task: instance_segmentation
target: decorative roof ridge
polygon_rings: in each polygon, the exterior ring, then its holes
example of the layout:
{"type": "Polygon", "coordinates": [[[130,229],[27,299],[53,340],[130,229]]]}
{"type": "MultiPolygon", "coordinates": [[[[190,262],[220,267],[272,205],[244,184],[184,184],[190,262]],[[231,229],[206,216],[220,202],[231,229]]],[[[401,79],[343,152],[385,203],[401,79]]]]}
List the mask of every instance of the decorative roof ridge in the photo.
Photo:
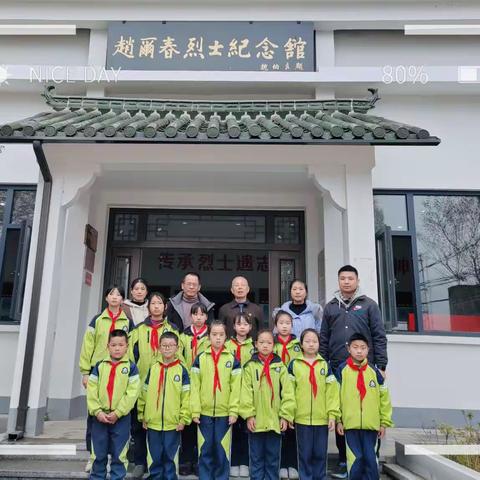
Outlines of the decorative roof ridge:
{"type": "Polygon", "coordinates": [[[51,85],[46,87],[42,95],[45,99],[47,104],[56,110],[71,109],[97,109],[103,111],[114,110],[140,111],[145,112],[179,111],[186,112],[192,111],[199,112],[287,112],[294,110],[355,112],[365,113],[374,108],[375,104],[379,99],[378,89],[368,89],[371,94],[370,98],[360,99],[342,99],[320,100],[315,99],[293,100],[228,100],[224,101],[190,100],[121,98],[113,97],[91,97],[55,95],[55,86],[51,85]]]}

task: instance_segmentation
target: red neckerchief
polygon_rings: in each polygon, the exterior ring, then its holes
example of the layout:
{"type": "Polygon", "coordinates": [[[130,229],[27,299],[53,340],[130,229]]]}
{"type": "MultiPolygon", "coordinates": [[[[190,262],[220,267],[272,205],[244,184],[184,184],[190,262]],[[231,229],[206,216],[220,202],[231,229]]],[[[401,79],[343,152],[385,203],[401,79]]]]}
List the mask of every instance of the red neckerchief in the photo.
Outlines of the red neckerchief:
{"type": "Polygon", "coordinates": [[[368,361],[365,365],[361,366],[356,365],[353,360],[351,356],[347,360],[347,365],[352,369],[358,372],[357,383],[357,388],[359,392],[361,400],[362,402],[366,394],[366,390],[363,372],[367,369],[368,365],[368,361]]]}
{"type": "Polygon", "coordinates": [[[157,393],[157,409],[158,409],[161,390],[163,389],[165,374],[165,370],[169,368],[177,365],[180,364],[180,360],[178,359],[173,362],[166,364],[159,362],[160,364],[160,371],[158,384],[157,393]]]}
{"type": "Polygon", "coordinates": [[[246,345],[246,342],[242,343],[237,342],[232,336],[231,341],[233,342],[236,347],[236,351],[235,356],[238,361],[241,362],[241,350],[242,346],[246,345]]]}
{"type": "Polygon", "coordinates": [[[292,339],[292,335],[289,335],[288,339],[284,342],[280,336],[281,335],[277,335],[277,339],[280,344],[282,345],[282,349],[281,358],[283,363],[286,364],[286,358],[288,355],[288,360],[290,360],[290,355],[289,355],[287,347],[289,343],[292,339]]]}
{"type": "Polygon", "coordinates": [[[154,352],[158,351],[159,347],[159,342],[158,329],[164,326],[164,322],[158,323],[151,320],[151,328],[152,328],[150,340],[150,345],[151,347],[154,352]]]}
{"type": "Polygon", "coordinates": [[[112,404],[114,389],[114,387],[116,372],[117,367],[120,365],[121,361],[117,361],[117,362],[110,361],[111,368],[108,381],[107,388],[107,394],[108,394],[110,410],[112,409],[112,404]]]}
{"type": "Polygon", "coordinates": [[[215,395],[217,388],[221,391],[221,385],[218,368],[218,364],[221,354],[224,350],[224,346],[222,346],[221,350],[216,354],[212,346],[211,349],[211,354],[214,365],[214,377],[213,390],[213,394],[215,395]]]}
{"type": "Polygon", "coordinates": [[[308,366],[310,370],[309,375],[309,380],[312,387],[313,395],[315,399],[317,395],[317,383],[314,369],[316,365],[316,364],[320,363],[318,359],[311,363],[303,359],[302,358],[303,363],[304,363],[308,366]]]}
{"type": "Polygon", "coordinates": [[[191,330],[193,334],[192,343],[191,342],[192,350],[192,357],[193,361],[196,358],[197,354],[199,337],[207,330],[207,324],[202,327],[197,331],[195,327],[192,324],[191,330]]]}
{"type": "Polygon", "coordinates": [[[274,391],[273,384],[270,373],[270,365],[274,357],[273,353],[270,354],[266,357],[260,353],[259,352],[258,357],[263,363],[263,368],[260,377],[260,384],[264,375],[266,379],[269,386],[271,390],[271,401],[273,404],[274,396],[274,391]]]}
{"type": "Polygon", "coordinates": [[[111,320],[111,324],[109,332],[110,334],[114,329],[115,331],[115,326],[116,322],[121,314],[122,313],[122,309],[120,307],[117,315],[114,315],[108,307],[107,306],[107,311],[109,316],[111,320]]]}

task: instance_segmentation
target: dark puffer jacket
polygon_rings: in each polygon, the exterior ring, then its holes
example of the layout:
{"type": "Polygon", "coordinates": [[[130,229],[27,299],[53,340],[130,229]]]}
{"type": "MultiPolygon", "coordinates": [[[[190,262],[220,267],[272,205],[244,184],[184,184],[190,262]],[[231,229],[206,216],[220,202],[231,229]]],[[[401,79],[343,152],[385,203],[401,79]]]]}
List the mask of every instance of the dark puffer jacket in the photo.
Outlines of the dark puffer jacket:
{"type": "Polygon", "coordinates": [[[387,351],[387,339],[379,308],[376,302],[365,295],[355,296],[347,305],[338,295],[325,306],[321,328],[320,355],[329,362],[334,370],[348,358],[347,343],[350,337],[355,333],[361,333],[368,339],[370,348],[368,358],[370,363],[382,370],[386,368],[388,362],[387,351]]]}

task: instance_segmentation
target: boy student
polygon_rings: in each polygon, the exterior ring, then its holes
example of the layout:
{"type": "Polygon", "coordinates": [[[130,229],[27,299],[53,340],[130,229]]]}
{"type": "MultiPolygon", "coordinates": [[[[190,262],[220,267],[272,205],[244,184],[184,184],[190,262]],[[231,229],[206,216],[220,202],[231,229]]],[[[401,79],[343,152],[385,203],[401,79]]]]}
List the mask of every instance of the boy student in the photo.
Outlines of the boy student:
{"type": "MultiPolygon", "coordinates": [[[[278,310],[275,315],[274,320],[275,327],[277,331],[277,335],[275,336],[274,353],[278,355],[286,367],[295,358],[301,356],[302,352],[300,342],[292,332],[293,326],[293,318],[289,313],[283,310],[278,310]]],[[[282,436],[282,447],[280,479],[298,479],[297,462],[297,450],[295,430],[289,429],[282,436]]]]}
{"type": "MultiPolygon", "coordinates": [[[[234,334],[226,343],[226,348],[233,354],[240,363],[242,367],[251,359],[255,351],[252,339],[250,335],[253,327],[251,317],[245,313],[241,313],[234,316],[233,323],[234,334]]],[[[232,427],[232,451],[230,477],[249,477],[249,470],[248,465],[249,461],[248,454],[248,432],[245,421],[240,418],[232,427]]]]}
{"type": "Polygon", "coordinates": [[[199,480],[229,480],[230,462],[231,431],[230,426],[236,422],[238,415],[241,375],[241,364],[225,347],[226,335],[226,327],[223,322],[216,320],[209,325],[210,348],[197,356],[191,370],[192,389],[191,394],[191,406],[192,420],[198,424],[199,464],[199,480]]]}
{"type": "Polygon", "coordinates": [[[369,344],[367,338],[359,332],[351,336],[348,342],[348,351],[350,355],[346,362],[342,363],[336,372],[337,379],[340,384],[341,419],[337,424],[337,432],[346,438],[348,478],[352,480],[379,480],[379,475],[375,449],[378,439],[385,435],[385,428],[393,426],[392,417],[392,407],[388,390],[383,376],[379,369],[368,362],[369,344]]]}
{"type": "Polygon", "coordinates": [[[180,432],[191,422],[190,411],[190,382],[188,372],[177,357],[178,343],[178,337],[174,332],[166,331],[160,336],[159,347],[162,359],[157,359],[150,369],[144,384],[138,403],[138,419],[143,422],[143,426],[147,431],[147,444],[149,455],[149,480],[177,480],[177,466],[176,461],[180,444],[180,432]]]}
{"type": "MultiPolygon", "coordinates": [[[[208,328],[206,323],[208,318],[208,311],[206,306],[201,303],[195,303],[191,308],[191,312],[192,324],[186,328],[180,337],[179,356],[190,371],[193,362],[197,356],[210,346],[208,335],[208,328]]],[[[192,474],[198,474],[197,430],[197,424],[191,423],[182,431],[182,435],[180,455],[180,475],[185,476],[192,474]]]]}
{"type": "Polygon", "coordinates": [[[243,372],[240,411],[241,416],[246,420],[249,432],[250,480],[278,480],[280,464],[281,432],[287,431],[289,421],[293,423],[295,407],[295,398],[293,385],[288,376],[287,369],[278,356],[273,353],[274,339],[272,332],[268,330],[261,330],[258,334],[256,345],[257,352],[245,366],[243,372]]]}
{"type": "Polygon", "coordinates": [[[327,480],[327,462],[328,432],[335,430],[336,419],[340,417],[339,385],[328,364],[318,353],[320,340],[318,332],[312,328],[307,328],[302,333],[300,338],[303,354],[292,361],[289,366],[288,370],[294,386],[296,399],[295,426],[297,439],[299,470],[299,477],[303,480],[327,480]]]}
{"type": "MultiPolygon", "coordinates": [[[[163,333],[167,331],[177,331],[175,327],[168,322],[164,315],[166,307],[166,300],[162,293],[157,292],[153,292],[148,296],[147,307],[149,315],[142,322],[137,325],[131,333],[129,350],[131,360],[135,362],[139,370],[141,386],[143,385],[152,364],[160,358],[161,354],[159,346],[159,341],[163,333]]],[[[146,433],[138,419],[137,410],[132,411],[132,435],[134,442],[134,452],[135,468],[133,472],[133,477],[137,479],[142,478],[147,466],[147,456],[146,433]]]]}
{"type": "Polygon", "coordinates": [[[90,475],[90,480],[105,480],[107,476],[107,463],[109,453],[111,457],[110,468],[110,480],[121,480],[125,478],[127,470],[127,452],[130,433],[130,413],[140,393],[140,384],[138,370],[135,364],[128,359],[128,337],[126,331],[115,329],[109,333],[108,342],[108,355],[94,366],[88,380],[87,389],[87,403],[89,414],[93,416],[91,431],[92,453],[93,464],[90,475]]]}
{"type": "MultiPolygon", "coordinates": [[[[96,315],[91,321],[84,336],[80,356],[79,365],[82,376],[82,383],[85,389],[87,386],[90,372],[94,366],[108,355],[107,347],[109,339],[109,334],[114,330],[119,329],[129,333],[134,327],[134,323],[125,314],[121,307],[125,294],[123,287],[116,285],[112,285],[106,288],[104,296],[107,306],[100,315],[96,315]]],[[[90,415],[87,419],[86,444],[87,450],[91,451],[90,431],[91,431],[91,419],[90,415]]],[[[85,471],[89,472],[91,468],[91,460],[86,465],[85,471]]]]}

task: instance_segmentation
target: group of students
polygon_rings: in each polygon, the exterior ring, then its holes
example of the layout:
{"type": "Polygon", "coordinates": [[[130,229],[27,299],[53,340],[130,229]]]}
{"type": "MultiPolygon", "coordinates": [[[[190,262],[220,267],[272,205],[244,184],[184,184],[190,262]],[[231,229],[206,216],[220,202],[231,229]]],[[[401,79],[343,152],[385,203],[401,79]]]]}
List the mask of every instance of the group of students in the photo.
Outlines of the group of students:
{"type": "Polygon", "coordinates": [[[207,322],[208,312],[202,302],[191,306],[192,325],[181,332],[165,318],[166,299],[161,293],[153,292],[148,297],[148,317],[136,327],[125,312],[123,287],[113,285],[104,292],[107,308],[92,320],[85,335],[80,356],[80,367],[87,390],[88,419],[87,442],[93,461],[90,474],[90,480],[106,479],[108,459],[110,455],[110,479],[125,479],[130,435],[135,439],[135,455],[141,454],[144,442],[150,480],[177,480],[179,451],[198,457],[198,475],[201,480],[228,480],[232,466],[239,469],[235,473],[256,480],[278,479],[280,475],[280,457],[288,454],[298,457],[298,473],[301,480],[322,480],[327,478],[328,432],[336,430],[347,438],[349,479],[372,480],[379,478],[375,446],[391,423],[392,410],[388,391],[382,373],[368,362],[369,340],[361,334],[353,334],[348,341],[349,358],[334,373],[319,353],[320,337],[316,329],[306,328],[298,338],[292,333],[293,323],[292,315],[284,310],[277,311],[274,318],[275,330],[259,330],[253,339],[251,317],[240,313],[234,318],[234,335],[227,339],[227,326],[219,320],[207,322]]]}

